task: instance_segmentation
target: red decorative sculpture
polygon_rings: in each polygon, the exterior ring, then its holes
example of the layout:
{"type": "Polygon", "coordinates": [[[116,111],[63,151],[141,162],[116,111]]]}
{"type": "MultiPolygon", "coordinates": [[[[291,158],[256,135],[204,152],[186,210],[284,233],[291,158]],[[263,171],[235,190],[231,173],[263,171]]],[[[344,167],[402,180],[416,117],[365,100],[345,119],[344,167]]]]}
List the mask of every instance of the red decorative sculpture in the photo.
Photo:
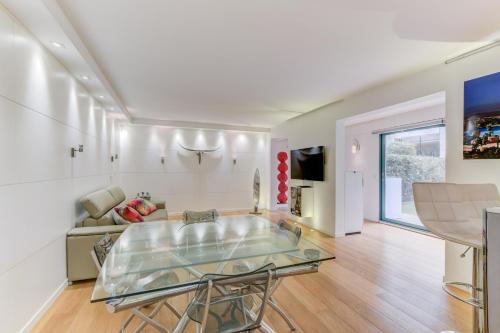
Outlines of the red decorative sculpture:
{"type": "Polygon", "coordinates": [[[286,173],[287,169],[288,171],[288,166],[285,162],[281,162],[278,166],[278,171],[281,173],[286,173]]]}
{"type": "Polygon", "coordinates": [[[288,177],[286,173],[279,173],[277,177],[277,178],[281,183],[285,183],[288,179],[288,177]]]}
{"type": "Polygon", "coordinates": [[[280,162],[277,169],[278,169],[279,173],[277,177],[279,181],[278,190],[279,193],[277,197],[279,203],[281,204],[286,203],[288,199],[287,196],[288,187],[286,184],[287,179],[288,181],[288,177],[286,173],[288,169],[287,161],[288,159],[288,154],[285,152],[280,152],[276,155],[279,162],[280,162]]]}
{"type": "Polygon", "coordinates": [[[286,193],[279,193],[277,197],[278,198],[278,202],[281,203],[286,203],[288,198],[287,197],[286,193]]]}
{"type": "Polygon", "coordinates": [[[286,152],[279,152],[277,155],[278,160],[281,162],[286,162],[288,158],[288,156],[286,152]]]}

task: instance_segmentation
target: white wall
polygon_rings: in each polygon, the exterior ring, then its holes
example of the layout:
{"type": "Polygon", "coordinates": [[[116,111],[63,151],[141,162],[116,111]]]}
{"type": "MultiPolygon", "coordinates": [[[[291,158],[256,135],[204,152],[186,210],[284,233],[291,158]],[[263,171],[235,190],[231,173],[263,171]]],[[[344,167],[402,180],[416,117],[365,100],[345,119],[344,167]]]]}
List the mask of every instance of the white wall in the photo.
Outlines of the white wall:
{"type": "Polygon", "coordinates": [[[372,134],[374,131],[404,125],[425,121],[432,120],[445,117],[445,105],[441,105],[397,114],[378,119],[349,126],[345,128],[345,162],[346,170],[359,171],[363,175],[364,185],[363,189],[364,211],[364,218],[373,221],[378,221],[380,214],[380,190],[379,186],[380,178],[380,143],[379,134],[372,134]],[[354,155],[351,150],[351,145],[354,139],[357,139],[360,144],[361,150],[354,155]]]}
{"type": "MultiPolygon", "coordinates": [[[[475,182],[491,182],[500,186],[500,160],[462,160],[463,103],[463,81],[500,71],[500,48],[496,47],[487,51],[448,65],[442,64],[421,72],[392,81],[346,98],[342,102],[326,106],[318,110],[290,120],[272,129],[272,137],[288,138],[291,149],[307,146],[324,144],[330,148],[327,167],[327,182],[315,184],[315,198],[321,197],[320,206],[316,209],[315,223],[324,231],[334,234],[343,234],[343,224],[335,224],[335,159],[336,121],[343,118],[393,105],[442,91],[446,92],[446,118],[447,128],[446,139],[447,143],[446,174],[447,181],[468,183],[475,182]]],[[[446,279],[462,280],[470,274],[467,269],[456,270],[452,259],[456,255],[447,244],[446,265],[446,279]]]]}
{"type": "MultiPolygon", "coordinates": [[[[289,150],[304,148],[314,146],[326,146],[326,157],[325,178],[325,182],[307,182],[307,184],[313,183],[314,189],[314,217],[310,223],[312,227],[331,235],[335,234],[334,214],[334,178],[335,172],[334,168],[335,158],[334,148],[335,126],[335,118],[328,109],[317,111],[291,120],[272,129],[271,138],[287,138],[289,150]]],[[[302,185],[303,181],[291,180],[288,186],[302,185]]]]}
{"type": "Polygon", "coordinates": [[[0,332],[15,332],[21,330],[40,309],[66,281],[65,234],[74,224],[81,212],[75,201],[83,194],[106,185],[110,183],[110,137],[113,131],[113,123],[99,108],[88,94],[49,53],[0,5],[0,140],[2,147],[0,158],[0,209],[2,216],[0,220],[0,311],[0,332]],[[84,144],[84,152],[74,159],[70,158],[70,147],[84,144]]]}
{"type": "Polygon", "coordinates": [[[187,209],[200,210],[214,208],[221,210],[250,209],[253,207],[253,180],[255,169],[259,168],[261,179],[261,207],[268,207],[269,189],[269,133],[263,133],[217,130],[186,129],[156,126],[122,124],[120,128],[120,183],[127,195],[132,196],[139,192],[148,191],[155,197],[165,200],[169,213],[178,213],[187,209]],[[205,154],[200,165],[195,154],[182,149],[179,144],[189,147],[209,149],[220,146],[220,151],[205,154]],[[160,164],[160,156],[165,156],[165,165],[160,164]],[[236,157],[236,164],[233,164],[233,157],[236,157]]]}

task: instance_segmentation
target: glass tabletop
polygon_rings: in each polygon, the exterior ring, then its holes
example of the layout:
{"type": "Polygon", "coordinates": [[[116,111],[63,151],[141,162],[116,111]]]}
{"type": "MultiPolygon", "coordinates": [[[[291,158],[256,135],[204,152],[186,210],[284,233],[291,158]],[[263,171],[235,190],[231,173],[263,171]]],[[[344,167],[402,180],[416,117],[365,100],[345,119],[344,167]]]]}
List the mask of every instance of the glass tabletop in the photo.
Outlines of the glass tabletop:
{"type": "Polygon", "coordinates": [[[132,224],[121,235],[111,250],[106,259],[96,282],[91,301],[95,302],[118,298],[127,297],[195,284],[199,281],[204,274],[236,274],[251,271],[273,262],[278,269],[285,268],[334,259],[333,255],[294,233],[262,217],[252,215],[219,217],[215,222],[210,222],[186,224],[182,221],[157,221],[132,224]]]}

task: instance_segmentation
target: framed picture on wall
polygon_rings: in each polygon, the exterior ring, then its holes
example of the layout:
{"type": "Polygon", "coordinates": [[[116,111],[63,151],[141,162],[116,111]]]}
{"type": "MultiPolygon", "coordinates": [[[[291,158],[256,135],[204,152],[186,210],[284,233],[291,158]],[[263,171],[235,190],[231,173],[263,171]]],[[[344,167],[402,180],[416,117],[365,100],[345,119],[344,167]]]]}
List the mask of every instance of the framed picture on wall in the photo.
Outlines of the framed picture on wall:
{"type": "Polygon", "coordinates": [[[500,159],[500,73],[496,73],[464,82],[464,122],[463,145],[463,153],[464,159],[500,159]]]}

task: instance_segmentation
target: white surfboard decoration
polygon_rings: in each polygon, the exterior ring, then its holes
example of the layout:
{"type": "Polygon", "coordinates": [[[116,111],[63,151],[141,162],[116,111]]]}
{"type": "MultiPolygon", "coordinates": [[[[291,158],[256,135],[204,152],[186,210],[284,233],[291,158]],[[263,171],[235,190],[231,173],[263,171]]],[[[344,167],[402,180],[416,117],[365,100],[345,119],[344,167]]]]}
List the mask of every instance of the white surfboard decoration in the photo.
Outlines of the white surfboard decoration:
{"type": "Polygon", "coordinates": [[[259,169],[257,168],[254,175],[253,188],[253,192],[254,210],[249,213],[253,214],[261,214],[258,209],[260,200],[260,176],[259,169]]]}

